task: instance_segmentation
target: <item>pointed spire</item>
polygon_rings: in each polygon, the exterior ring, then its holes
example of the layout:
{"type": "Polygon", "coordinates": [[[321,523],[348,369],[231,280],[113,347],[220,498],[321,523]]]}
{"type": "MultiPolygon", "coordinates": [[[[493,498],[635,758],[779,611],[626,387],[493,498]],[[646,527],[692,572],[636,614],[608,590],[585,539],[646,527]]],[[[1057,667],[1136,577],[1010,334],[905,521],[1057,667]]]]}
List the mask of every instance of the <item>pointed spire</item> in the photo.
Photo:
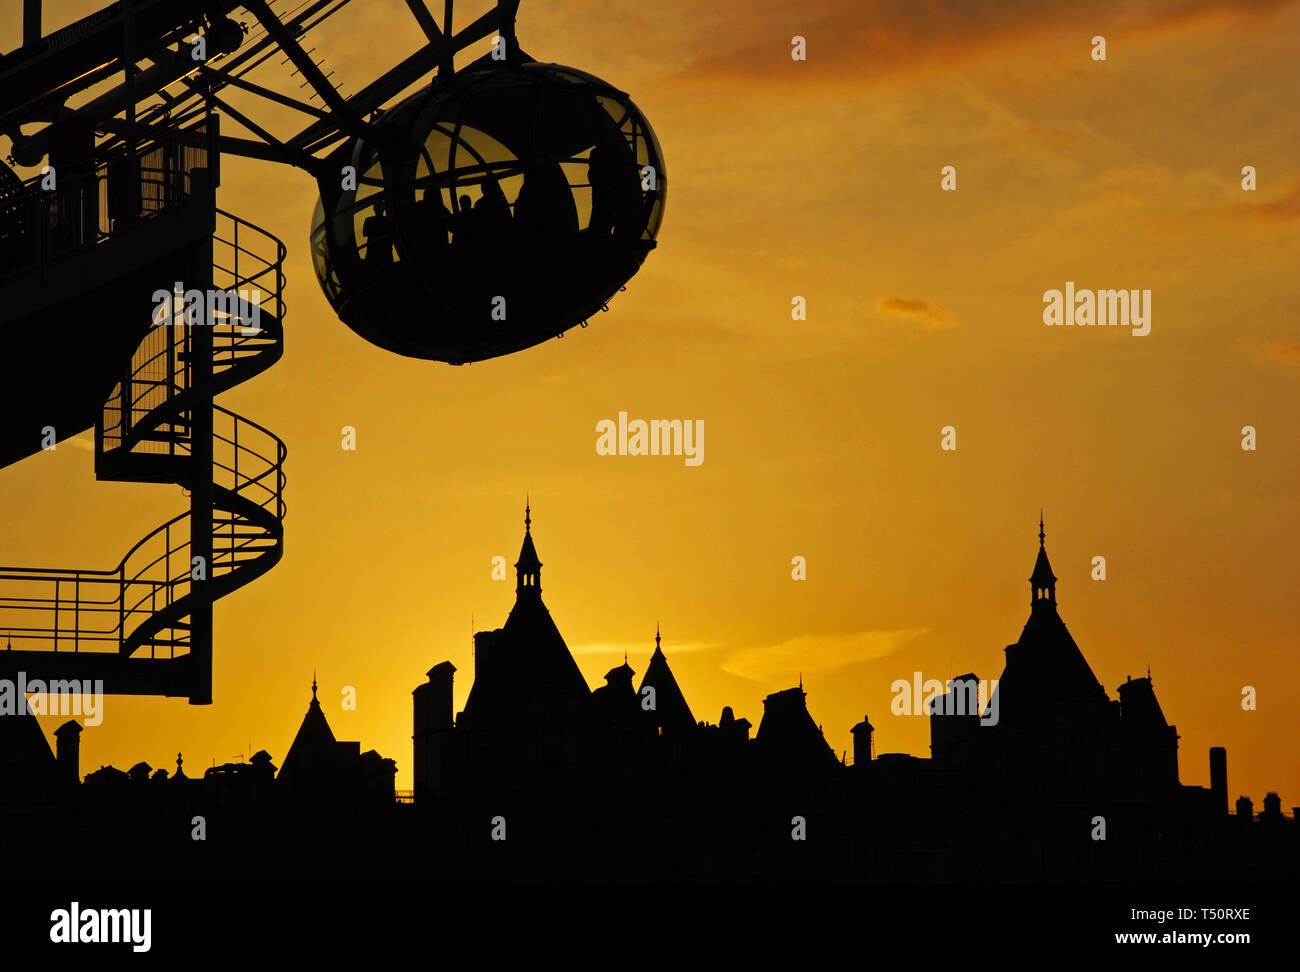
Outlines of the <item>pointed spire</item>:
{"type": "Polygon", "coordinates": [[[1040,526],[1039,533],[1040,547],[1030,580],[1031,586],[1031,606],[1042,604],[1055,606],[1055,583],[1057,579],[1052,572],[1045,548],[1045,531],[1042,511],[1040,507],[1040,526]]]}
{"type": "Polygon", "coordinates": [[[533,597],[540,597],[540,569],[542,565],[536,551],[531,534],[531,514],[530,503],[526,497],[525,534],[518,561],[515,565],[517,574],[517,596],[526,593],[533,597]]]}
{"type": "Polygon", "coordinates": [[[312,698],[313,702],[317,701],[317,674],[315,668],[313,671],[312,694],[312,698]]]}
{"type": "Polygon", "coordinates": [[[660,626],[658,620],[656,623],[656,636],[655,634],[656,651],[660,650],[661,637],[660,630],[660,626]]]}

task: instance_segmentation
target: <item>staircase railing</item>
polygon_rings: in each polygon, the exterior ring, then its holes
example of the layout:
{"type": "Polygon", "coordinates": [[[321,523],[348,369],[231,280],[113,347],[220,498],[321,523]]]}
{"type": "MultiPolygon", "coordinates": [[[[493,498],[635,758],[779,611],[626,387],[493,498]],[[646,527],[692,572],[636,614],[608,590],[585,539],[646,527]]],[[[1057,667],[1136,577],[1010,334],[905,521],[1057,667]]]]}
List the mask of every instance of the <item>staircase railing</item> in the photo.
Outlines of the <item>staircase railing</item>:
{"type": "MultiPolygon", "coordinates": [[[[111,570],[0,568],[0,629],[26,649],[33,643],[63,656],[104,656],[107,645],[115,645],[122,664],[143,657],[177,659],[197,649],[191,614],[268,571],[282,556],[286,447],[265,428],[213,403],[212,396],[265,370],[282,355],[284,244],[251,224],[218,209],[210,290],[203,292],[198,322],[186,323],[184,297],[160,302],[154,325],[133,356],[130,368],[108,397],[96,428],[96,474],[102,480],[175,482],[193,491],[204,476],[203,494],[211,497],[210,508],[192,509],[171,519],[146,536],[111,570]],[[194,531],[207,523],[211,558],[193,555],[194,531]],[[195,370],[196,356],[210,346],[210,368],[195,370]],[[195,449],[198,430],[210,428],[210,440],[195,449]],[[207,472],[194,468],[198,457],[211,457],[207,472]],[[223,301],[208,300],[209,293],[225,293],[223,301]]],[[[179,684],[163,694],[189,694],[179,684]]]]}

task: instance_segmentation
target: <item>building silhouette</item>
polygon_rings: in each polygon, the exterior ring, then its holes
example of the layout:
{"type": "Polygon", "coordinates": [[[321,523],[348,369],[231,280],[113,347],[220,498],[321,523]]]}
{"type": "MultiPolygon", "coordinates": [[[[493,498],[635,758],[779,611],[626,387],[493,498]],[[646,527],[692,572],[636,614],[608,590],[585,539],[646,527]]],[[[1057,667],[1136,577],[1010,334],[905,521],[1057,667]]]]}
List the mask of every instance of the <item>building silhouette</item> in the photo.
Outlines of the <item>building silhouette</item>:
{"type": "Polygon", "coordinates": [[[337,809],[362,810],[391,804],[394,798],[395,760],[381,756],[374,749],[361,754],[359,742],[336,741],[317,698],[317,684],[313,676],[312,696],[306,715],[285,757],[276,781],[291,801],[304,804],[330,805],[337,809]]]}
{"type": "Polygon", "coordinates": [[[413,691],[413,794],[394,791],[396,761],[335,738],[313,686],[306,712],[278,771],[267,751],[188,775],[178,754],[175,769],[102,767],[81,777],[78,722],[60,725],[52,750],[31,711],[0,717],[0,864],[58,864],[137,868],[144,862],[193,874],[247,880],[250,874],[446,881],[712,881],[817,880],[956,882],[1295,880],[1300,859],[1300,807],[1284,813],[1277,793],[1266,794],[1260,812],[1242,795],[1229,813],[1227,751],[1211,748],[1209,788],[1180,783],[1177,732],[1159,705],[1151,676],[1127,678],[1110,698],[1061,618],[1041,518],[1028,618],[989,699],[980,700],[974,672],[954,677],[928,700],[931,754],[876,753],[877,729],[866,716],[852,728],[853,757],[836,758],[812,714],[802,684],[768,694],[757,729],[726,706],[715,723],[697,720],[657,632],[639,684],[632,659],[610,670],[596,689],[589,688],[542,598],[542,570],[526,506],[514,605],[501,628],[474,634],[474,673],[464,708],[455,712],[454,664],[442,660],[413,691]]]}
{"type": "Polygon", "coordinates": [[[394,858],[399,808],[394,788],[395,761],[335,739],[317,699],[314,679],[311,702],[279,771],[266,750],[206,768],[199,777],[185,773],[183,756],[177,753],[174,771],[139,762],[126,771],[105,765],[81,777],[79,763],[80,724],[73,719],[56,729],[57,754],[51,752],[33,712],[0,716],[0,861],[17,865],[105,868],[118,879],[143,880],[170,873],[245,881],[251,873],[270,878],[277,869],[290,865],[297,874],[327,877],[338,871],[337,857],[319,854],[322,846],[339,849],[346,856],[342,871],[384,875],[394,858]]]}
{"type": "Polygon", "coordinates": [[[929,710],[932,755],[875,754],[875,729],[867,718],[853,728],[854,759],[837,759],[811,714],[801,685],[767,695],[757,733],[727,707],[716,725],[696,720],[662,648],[659,631],[639,689],[627,660],[590,691],[541,598],[541,566],[527,508],[514,605],[502,629],[476,633],[473,683],[463,712],[453,712],[454,665],[441,661],[414,692],[415,804],[441,867],[463,876],[702,879],[817,878],[931,881],[1188,880],[1296,875],[1298,824],[1282,814],[1277,796],[1257,821],[1247,801],[1233,818],[1227,814],[1226,751],[1212,748],[1210,789],[1180,784],[1177,734],[1162,711],[1150,676],[1127,679],[1110,699],[1061,619],[1041,518],[1028,619],[982,712],[974,672],[954,678],[929,710]],[[505,838],[492,841],[489,820],[505,821],[505,838]],[[797,819],[818,836],[795,839],[797,819]]]}

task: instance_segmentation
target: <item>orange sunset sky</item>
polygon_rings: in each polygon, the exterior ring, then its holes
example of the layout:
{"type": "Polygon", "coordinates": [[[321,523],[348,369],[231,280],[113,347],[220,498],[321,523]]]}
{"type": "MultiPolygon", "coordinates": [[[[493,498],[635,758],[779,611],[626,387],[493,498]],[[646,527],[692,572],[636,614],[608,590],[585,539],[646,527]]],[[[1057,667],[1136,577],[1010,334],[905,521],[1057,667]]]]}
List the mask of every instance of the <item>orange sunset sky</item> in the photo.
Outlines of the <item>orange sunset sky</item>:
{"type": "MultiPolygon", "coordinates": [[[[1166,717],[1179,728],[1182,782],[1208,786],[1208,747],[1227,746],[1230,798],[1279,791],[1284,809],[1300,802],[1300,741],[1295,730],[1300,367],[1296,266],[1300,266],[1300,2],[943,2],[522,0],[519,43],[533,58],[581,67],[628,91],[656,128],[671,185],[658,250],[593,326],[508,357],[462,367],[396,357],[363,341],[335,319],[313,276],[306,239],[316,188],[302,171],[227,156],[218,205],[276,234],[289,246],[285,359],[220,399],[221,404],[276,432],[289,446],[285,559],[270,574],[217,603],[213,706],[150,698],[108,698],[103,724],[82,734],[82,771],[144,762],[171,769],[180,750],[188,773],[265,748],[279,765],[305,712],[314,668],[334,734],[397,759],[399,788],[411,787],[411,691],[441,659],[455,663],[458,711],[472,683],[471,630],[500,627],[513,601],[514,583],[491,580],[491,558],[517,559],[529,493],[546,603],[592,687],[627,654],[640,682],[659,621],[667,655],[697,719],[716,722],[724,704],[758,725],[764,695],[803,681],[810,709],[838,754],[851,747],[849,728],[869,714],[879,751],[929,755],[927,720],[888,714],[894,679],[997,676],[1026,619],[1041,505],[1062,616],[1107,692],[1149,668],[1166,717]],[[1069,281],[1081,288],[1151,289],[1152,329],[1044,327],[1042,294],[1069,281]],[[596,455],[596,422],[628,416],[703,420],[705,461],[596,455]],[[941,166],[957,166],[958,191],[940,191],[941,166]],[[940,428],[957,428],[957,451],[940,451],[940,428]],[[807,37],[807,62],[790,59],[792,36],[807,37]],[[1256,166],[1258,190],[1242,191],[1242,166],[1256,166]],[[1240,448],[1244,425],[1257,428],[1258,451],[1240,448]],[[342,426],[357,428],[357,451],[341,449],[342,426]],[[807,581],[791,580],[792,557],[807,558],[807,581]],[[1258,710],[1242,711],[1242,687],[1257,688],[1258,710]],[[793,296],[807,298],[807,321],[791,320],[793,296]],[[1089,579],[1096,555],[1107,558],[1108,579],[1089,579]],[[1093,35],[1106,37],[1107,60],[1091,59],[1093,35]],[[343,687],[356,688],[357,711],[341,709],[343,687]]],[[[185,507],[179,487],[95,482],[90,433],[0,471],[0,561],[13,566],[112,567],[138,538],[185,507]]],[[[309,40],[350,95],[423,41],[403,2],[369,0],[314,31],[309,40]]],[[[290,112],[232,99],[284,135],[306,123],[290,112]]],[[[102,5],[46,0],[46,32],[102,5]]],[[[7,0],[0,23],[0,50],[19,45],[21,4],[7,0]]],[[[487,7],[462,1],[461,25],[487,7]]]]}

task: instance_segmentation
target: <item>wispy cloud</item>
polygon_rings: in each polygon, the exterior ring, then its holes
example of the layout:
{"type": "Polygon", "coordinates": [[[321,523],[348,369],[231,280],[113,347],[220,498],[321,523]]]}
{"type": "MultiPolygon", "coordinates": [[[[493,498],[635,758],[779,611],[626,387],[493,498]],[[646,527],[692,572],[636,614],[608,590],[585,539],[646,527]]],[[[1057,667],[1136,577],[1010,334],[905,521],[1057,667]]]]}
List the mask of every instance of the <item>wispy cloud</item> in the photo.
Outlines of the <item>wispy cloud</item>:
{"type": "Polygon", "coordinates": [[[948,311],[924,300],[918,299],[914,300],[895,296],[877,298],[876,309],[878,315],[906,320],[928,330],[950,329],[956,326],[955,317],[948,311]]]}
{"type": "Polygon", "coordinates": [[[1300,341],[1288,339],[1273,339],[1252,338],[1244,340],[1243,344],[1269,359],[1289,366],[1300,367],[1300,341]]]}
{"type": "Polygon", "coordinates": [[[731,655],[720,667],[728,673],[752,680],[763,681],[796,676],[800,673],[813,674],[829,672],[855,663],[883,658],[900,650],[909,642],[929,631],[928,627],[887,630],[870,630],[839,634],[798,636],[776,644],[743,648],[731,655]]]}
{"type": "Polygon", "coordinates": [[[1266,202],[1243,202],[1233,205],[1228,212],[1235,219],[1260,223],[1277,223],[1293,221],[1300,218],[1300,181],[1291,186],[1287,192],[1279,198],[1266,202]]]}
{"type": "MultiPolygon", "coordinates": [[[[653,648],[644,641],[631,642],[633,643],[593,642],[570,646],[571,653],[575,655],[606,655],[622,657],[625,652],[629,660],[640,659],[644,662],[653,652],[653,648]]],[[[719,647],[709,643],[674,643],[670,646],[664,646],[664,654],[670,656],[684,653],[703,651],[719,647]]]]}
{"type": "Polygon", "coordinates": [[[753,0],[746,8],[747,30],[703,31],[709,42],[683,76],[695,79],[740,78],[749,83],[773,83],[785,86],[810,78],[862,81],[939,62],[948,71],[953,63],[1016,44],[1044,39],[1055,42],[1074,31],[1085,45],[1092,34],[1122,31],[1127,38],[1198,24],[1207,30],[1221,30],[1224,22],[1272,16],[1293,0],[1152,0],[1136,5],[1126,0],[1084,0],[1069,4],[1046,4],[1038,0],[1002,0],[980,3],[964,0],[867,0],[861,3],[845,3],[840,0],[808,0],[794,7],[786,0],[753,0]],[[796,33],[808,37],[808,59],[792,68],[788,38],[796,33]],[[730,37],[731,44],[717,45],[718,37],[730,37]]]}

